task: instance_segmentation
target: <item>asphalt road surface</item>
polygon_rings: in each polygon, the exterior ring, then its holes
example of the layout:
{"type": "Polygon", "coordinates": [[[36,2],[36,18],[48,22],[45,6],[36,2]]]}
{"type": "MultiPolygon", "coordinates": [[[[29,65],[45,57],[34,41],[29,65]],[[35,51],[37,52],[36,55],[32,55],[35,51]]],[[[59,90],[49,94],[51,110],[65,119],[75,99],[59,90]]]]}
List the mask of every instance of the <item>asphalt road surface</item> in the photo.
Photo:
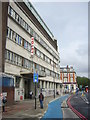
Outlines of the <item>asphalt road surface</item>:
{"type": "Polygon", "coordinates": [[[77,94],[79,95],[75,95],[71,98],[70,102],[72,106],[73,107],[84,116],[88,119],[90,119],[90,113],[89,115],[90,107],[90,96],[89,98],[90,94],[90,93],[87,94],[86,92],[83,97],[82,94],[82,93],[77,94]]]}

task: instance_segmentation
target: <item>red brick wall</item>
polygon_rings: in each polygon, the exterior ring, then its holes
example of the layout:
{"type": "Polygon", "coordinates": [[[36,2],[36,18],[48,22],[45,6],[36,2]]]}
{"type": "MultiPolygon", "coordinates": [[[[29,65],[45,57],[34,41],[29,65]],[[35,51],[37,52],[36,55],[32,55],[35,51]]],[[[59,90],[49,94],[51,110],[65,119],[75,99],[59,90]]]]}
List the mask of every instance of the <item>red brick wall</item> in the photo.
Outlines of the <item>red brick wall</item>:
{"type": "Polygon", "coordinates": [[[7,92],[7,106],[9,103],[9,105],[14,103],[14,87],[2,87],[2,92],[7,92]]]}

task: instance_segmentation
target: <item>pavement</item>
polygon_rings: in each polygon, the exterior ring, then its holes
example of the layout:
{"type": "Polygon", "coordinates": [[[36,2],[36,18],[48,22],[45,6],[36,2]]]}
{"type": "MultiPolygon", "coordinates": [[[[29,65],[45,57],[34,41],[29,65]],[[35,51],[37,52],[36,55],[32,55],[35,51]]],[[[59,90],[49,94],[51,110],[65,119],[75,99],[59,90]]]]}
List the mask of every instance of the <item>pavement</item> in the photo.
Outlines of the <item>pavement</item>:
{"type": "Polygon", "coordinates": [[[11,120],[14,118],[14,119],[17,118],[15,119],[25,120],[26,118],[33,119],[34,117],[34,120],[38,120],[42,118],[45,112],[47,111],[49,102],[53,100],[54,100],[61,97],[59,96],[61,95],[57,95],[55,98],[55,99],[54,98],[53,96],[47,97],[45,97],[44,102],[44,107],[42,110],[40,107],[39,99],[37,99],[37,107],[35,110],[35,100],[34,99],[30,100],[30,99],[18,102],[15,103],[15,105],[7,106],[5,109],[6,112],[4,112],[2,113],[2,117],[3,119],[1,120],[6,120],[8,117],[8,120],[10,119],[11,120]]]}
{"type": "Polygon", "coordinates": [[[29,119],[33,120],[31,119],[38,120],[44,120],[42,119],[48,120],[49,117],[49,120],[53,120],[53,118],[57,120],[59,119],[60,120],[60,118],[64,120],[64,119],[69,118],[69,119],[71,118],[75,119],[78,118],[79,120],[79,117],[69,108],[67,104],[67,100],[70,95],[68,94],[64,94],[66,95],[58,95],[54,98],[53,96],[47,97],[45,97],[44,102],[44,107],[42,110],[40,107],[39,99],[37,99],[37,107],[35,110],[35,101],[34,99],[30,100],[30,99],[18,102],[17,101],[14,105],[8,106],[7,106],[5,110],[7,111],[3,113],[2,112],[2,117],[3,119],[1,120],[13,120],[11,119],[18,120],[28,120],[26,119],[31,120],[29,119]]]}

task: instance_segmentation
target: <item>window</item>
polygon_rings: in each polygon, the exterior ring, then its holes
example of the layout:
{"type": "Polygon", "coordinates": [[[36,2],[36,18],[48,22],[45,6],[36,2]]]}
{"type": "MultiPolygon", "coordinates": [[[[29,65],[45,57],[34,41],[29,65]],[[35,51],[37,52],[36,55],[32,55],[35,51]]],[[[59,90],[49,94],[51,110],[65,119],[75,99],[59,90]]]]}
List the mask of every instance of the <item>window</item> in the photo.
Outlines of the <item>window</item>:
{"type": "Polygon", "coordinates": [[[15,14],[15,19],[18,23],[19,22],[19,18],[18,14],[15,14]]]}
{"type": "Polygon", "coordinates": [[[41,71],[45,71],[45,68],[43,67],[41,67],[41,71]]]}
{"type": "Polygon", "coordinates": [[[10,51],[7,51],[7,57],[9,61],[10,59],[10,51]]]}
{"type": "Polygon", "coordinates": [[[73,75],[74,74],[70,73],[70,77],[73,77],[73,75]]]}
{"type": "Polygon", "coordinates": [[[9,5],[8,8],[8,14],[11,15],[11,10],[9,9],[11,9],[9,5]]]}
{"type": "Polygon", "coordinates": [[[21,21],[21,26],[23,27],[24,22],[22,18],[21,21]]]}
{"type": "Polygon", "coordinates": [[[67,73],[64,73],[64,77],[67,77],[67,73]]]}
{"type": "Polygon", "coordinates": [[[50,70],[46,69],[45,68],[46,75],[49,76],[50,76],[50,70]]]}
{"type": "Polygon", "coordinates": [[[22,66],[22,57],[14,53],[7,50],[5,52],[5,59],[6,59],[13,63],[17,65],[22,66]]]}
{"type": "Polygon", "coordinates": [[[64,82],[67,82],[67,78],[64,78],[64,82]]]}
{"type": "Polygon", "coordinates": [[[30,43],[28,43],[25,39],[24,41],[24,48],[30,51],[31,50],[31,46],[30,43]]]}
{"type": "Polygon", "coordinates": [[[27,48],[26,44],[27,46],[25,39],[24,42],[24,46],[25,50],[27,48]]]}
{"type": "Polygon", "coordinates": [[[28,60],[24,59],[24,65],[22,66],[27,67],[27,61],[28,60]]]}
{"type": "Polygon", "coordinates": [[[51,65],[53,65],[53,61],[51,59],[51,65]]]}
{"type": "Polygon", "coordinates": [[[8,29],[7,27],[7,37],[9,37],[10,31],[9,27],[8,29]]]}
{"type": "Polygon", "coordinates": [[[72,81],[70,82],[73,82],[73,78],[69,79],[72,81]]]}
{"type": "Polygon", "coordinates": [[[58,74],[56,74],[56,78],[58,79],[58,74]]]}
{"type": "Polygon", "coordinates": [[[19,19],[19,24],[21,24],[22,17],[21,19],[20,15],[18,19],[19,19]]]}
{"type": "Polygon", "coordinates": [[[30,68],[31,64],[29,60],[25,59],[23,61],[23,66],[27,68],[30,68]]]}
{"type": "Polygon", "coordinates": [[[23,28],[25,28],[25,21],[23,21],[23,28]]]}
{"type": "Polygon", "coordinates": [[[12,11],[10,5],[8,8],[8,12],[11,17],[11,15],[12,14],[11,11],[12,11]]]}
{"type": "Polygon", "coordinates": [[[5,59],[7,59],[7,50],[5,50],[5,59]]]}
{"type": "Polygon", "coordinates": [[[41,55],[40,51],[38,50],[37,49],[36,53],[39,58],[41,55]]]}
{"type": "Polygon", "coordinates": [[[15,57],[15,61],[14,61],[16,65],[18,63],[18,59],[16,53],[14,56],[15,57]]]}
{"type": "Polygon", "coordinates": [[[25,23],[25,28],[27,31],[27,26],[28,26],[26,22],[25,23]]]}
{"type": "Polygon", "coordinates": [[[48,57],[48,63],[50,63],[50,59],[48,57]]]}
{"type": "Polygon", "coordinates": [[[27,25],[27,30],[29,33],[30,28],[28,24],[27,25]]]}
{"type": "Polygon", "coordinates": [[[18,34],[18,44],[20,44],[20,38],[18,34]]]}
{"type": "Polygon", "coordinates": [[[13,34],[12,30],[8,28],[8,33],[7,33],[9,38],[12,39],[12,34],[13,34]]]}
{"type": "Polygon", "coordinates": [[[42,52],[41,54],[41,58],[44,59],[44,56],[42,52]]]}
{"type": "Polygon", "coordinates": [[[36,69],[39,70],[39,66],[40,65],[36,64],[36,69]]]}
{"type": "Polygon", "coordinates": [[[18,34],[18,44],[21,45],[22,45],[22,39],[18,34]]]}
{"type": "Polygon", "coordinates": [[[15,31],[14,33],[13,31],[13,36],[12,37],[13,41],[15,41],[16,35],[15,31]]]}
{"type": "Polygon", "coordinates": [[[36,34],[33,30],[33,37],[36,38],[36,34]]]}
{"type": "Polygon", "coordinates": [[[8,12],[10,16],[12,16],[15,20],[15,13],[13,9],[9,6],[8,8],[8,12]]]}
{"type": "Polygon", "coordinates": [[[54,78],[55,77],[55,73],[53,73],[54,78]]]}
{"type": "Polygon", "coordinates": [[[15,42],[18,43],[18,35],[16,33],[15,42]]]}
{"type": "Polygon", "coordinates": [[[39,37],[37,33],[36,36],[36,40],[39,40],[39,37]]]}
{"type": "Polygon", "coordinates": [[[29,43],[27,43],[27,48],[30,52],[31,48],[31,47],[29,43]]]}
{"type": "Polygon", "coordinates": [[[56,64],[56,68],[58,68],[58,64],[56,64]]]}
{"type": "Polygon", "coordinates": [[[45,55],[45,61],[47,61],[47,57],[45,55]]]}
{"type": "Polygon", "coordinates": [[[11,60],[13,63],[14,60],[14,56],[12,52],[11,54],[11,60]]]}
{"type": "Polygon", "coordinates": [[[51,75],[53,78],[53,72],[51,70],[51,75]]]}
{"type": "Polygon", "coordinates": [[[41,71],[41,66],[39,66],[39,70],[41,71]]]}
{"type": "Polygon", "coordinates": [[[28,26],[28,31],[30,34],[30,26],[28,26]]]}
{"type": "Polygon", "coordinates": [[[31,27],[30,32],[30,33],[33,37],[33,29],[31,27]]]}

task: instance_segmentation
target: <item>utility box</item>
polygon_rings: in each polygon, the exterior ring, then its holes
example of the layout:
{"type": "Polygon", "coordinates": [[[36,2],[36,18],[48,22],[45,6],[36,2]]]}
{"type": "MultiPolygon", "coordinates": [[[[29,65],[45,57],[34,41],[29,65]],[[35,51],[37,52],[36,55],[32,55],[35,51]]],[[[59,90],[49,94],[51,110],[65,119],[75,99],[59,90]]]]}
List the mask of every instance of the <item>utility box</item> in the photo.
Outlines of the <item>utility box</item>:
{"type": "Polygon", "coordinates": [[[24,88],[15,88],[15,101],[19,101],[24,100],[24,88]]]}

